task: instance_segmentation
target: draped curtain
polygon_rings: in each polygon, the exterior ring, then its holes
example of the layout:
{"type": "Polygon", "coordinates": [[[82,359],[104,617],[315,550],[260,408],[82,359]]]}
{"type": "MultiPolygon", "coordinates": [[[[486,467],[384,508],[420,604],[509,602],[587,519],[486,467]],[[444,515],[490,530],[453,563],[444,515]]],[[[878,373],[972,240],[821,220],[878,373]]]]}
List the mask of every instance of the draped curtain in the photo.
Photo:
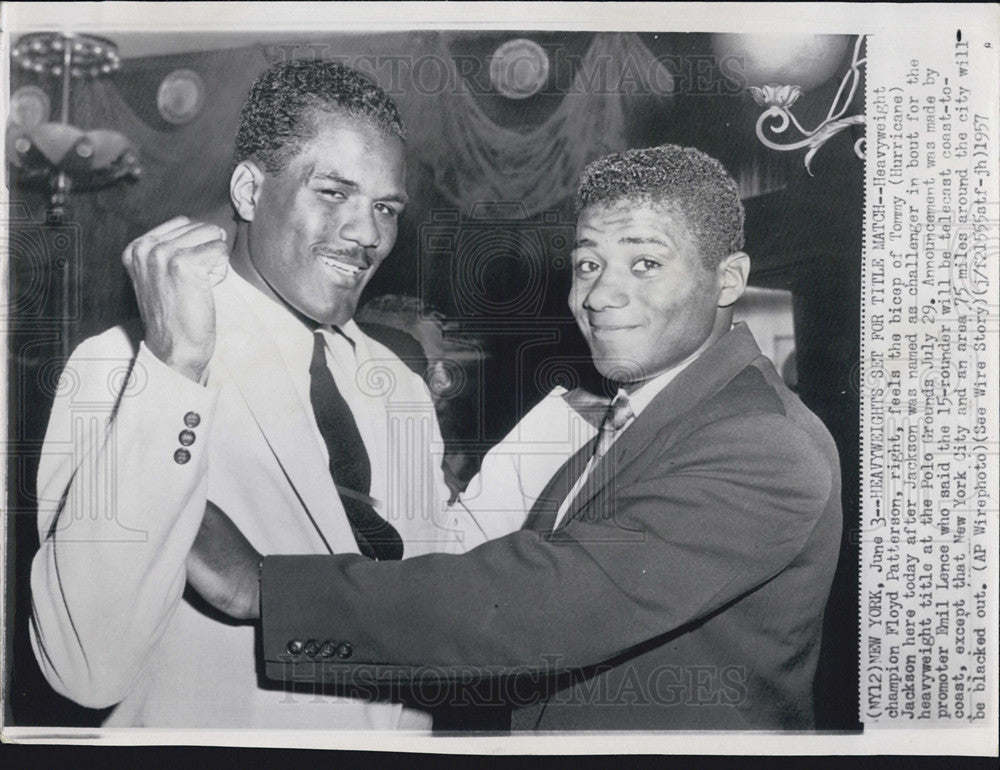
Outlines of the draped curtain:
{"type": "MultiPolygon", "coordinates": [[[[469,212],[477,201],[520,201],[529,216],[553,207],[573,194],[583,166],[608,152],[625,150],[629,145],[626,112],[635,95],[668,90],[672,80],[645,45],[634,34],[596,34],[555,113],[538,127],[514,128],[497,125],[479,107],[472,92],[463,88],[422,99],[413,89],[402,100],[408,114],[411,135],[420,161],[429,165],[436,188],[445,199],[463,212],[469,212]]],[[[448,65],[450,82],[458,83],[460,77],[446,44],[442,40],[435,54],[448,65]]]]}
{"type": "MultiPolygon", "coordinates": [[[[560,207],[565,213],[583,165],[603,154],[630,146],[630,119],[649,94],[667,92],[672,79],[636,34],[594,33],[565,90],[544,120],[534,125],[501,125],[487,116],[473,89],[465,88],[450,47],[452,35],[434,31],[377,35],[364,34],[332,36],[307,45],[263,46],[126,60],[122,71],[115,76],[74,82],[71,121],[82,129],[113,128],[130,138],[139,149],[143,172],[139,181],[71,195],[69,218],[78,227],[83,255],[77,273],[83,308],[75,336],[79,340],[134,313],[130,289],[118,262],[121,251],[131,239],[171,216],[185,214],[233,227],[227,196],[233,141],[243,101],[252,81],[274,61],[286,57],[329,57],[357,66],[386,88],[399,107],[408,127],[408,182],[413,200],[395,251],[413,256],[419,252],[418,231],[432,209],[450,205],[467,216],[476,202],[487,200],[519,201],[528,216],[560,207]],[[205,101],[200,113],[187,125],[175,126],[162,119],[156,109],[156,89],[167,74],[182,67],[196,71],[205,83],[205,101]],[[431,56],[446,87],[428,89],[415,81],[413,62],[431,56]]],[[[417,262],[397,260],[398,271],[384,270],[373,289],[392,291],[412,287],[417,262]]],[[[42,196],[23,191],[41,220],[42,196]]],[[[487,60],[492,47],[481,52],[487,60]]]]}
{"type": "Polygon", "coordinates": [[[404,35],[343,37],[325,44],[259,47],[127,61],[123,76],[80,82],[74,91],[73,122],[84,128],[111,127],[132,139],[141,149],[143,180],[122,197],[115,188],[95,195],[114,198],[118,216],[140,219],[161,206],[192,213],[209,210],[225,201],[232,145],[241,106],[251,83],[279,53],[310,57],[319,51],[352,64],[407,55],[411,62],[430,55],[439,61],[449,86],[430,91],[397,79],[398,71],[388,67],[369,68],[369,74],[391,93],[406,119],[412,163],[430,170],[436,188],[443,198],[465,212],[479,200],[518,200],[532,215],[572,195],[582,167],[599,155],[629,147],[626,114],[635,94],[663,93],[672,78],[635,34],[597,33],[557,110],[541,125],[527,128],[499,126],[487,117],[470,89],[464,89],[446,38],[438,33],[413,39],[404,35]],[[179,127],[166,124],[155,111],[155,90],[163,76],[179,66],[196,70],[206,83],[205,106],[191,123],[179,127]]]}

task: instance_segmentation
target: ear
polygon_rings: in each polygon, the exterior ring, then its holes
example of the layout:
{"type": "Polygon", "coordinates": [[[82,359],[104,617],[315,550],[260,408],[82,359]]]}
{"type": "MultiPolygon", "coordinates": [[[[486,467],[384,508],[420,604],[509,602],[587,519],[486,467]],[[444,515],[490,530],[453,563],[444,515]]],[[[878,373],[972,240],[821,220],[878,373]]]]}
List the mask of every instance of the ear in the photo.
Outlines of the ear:
{"type": "Polygon", "coordinates": [[[750,271],[750,258],[745,252],[736,252],[726,257],[720,262],[717,272],[719,281],[720,291],[718,302],[718,307],[729,307],[741,297],[746,288],[750,271]]]}
{"type": "Polygon", "coordinates": [[[247,160],[238,164],[231,175],[230,184],[230,197],[236,212],[240,219],[244,221],[253,221],[256,207],[261,196],[264,180],[264,173],[253,161],[247,160]]]}

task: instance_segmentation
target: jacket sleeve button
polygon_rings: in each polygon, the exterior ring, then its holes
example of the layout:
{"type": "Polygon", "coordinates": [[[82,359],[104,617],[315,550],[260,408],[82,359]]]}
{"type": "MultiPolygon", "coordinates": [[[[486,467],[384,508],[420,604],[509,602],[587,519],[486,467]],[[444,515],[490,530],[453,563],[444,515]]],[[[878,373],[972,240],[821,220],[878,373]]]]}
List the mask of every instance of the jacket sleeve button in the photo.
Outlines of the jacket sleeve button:
{"type": "Polygon", "coordinates": [[[339,658],[346,659],[350,657],[353,653],[353,649],[351,645],[346,642],[342,642],[337,646],[336,650],[336,654],[339,658]]]}
{"type": "Polygon", "coordinates": [[[333,656],[337,649],[337,645],[333,642],[328,640],[323,643],[318,654],[324,658],[329,658],[333,656]]]}
{"type": "Polygon", "coordinates": [[[309,639],[306,643],[303,649],[304,654],[308,656],[312,657],[316,656],[319,651],[320,647],[320,643],[314,639],[309,639]]]}
{"type": "Polygon", "coordinates": [[[185,449],[181,448],[176,450],[173,456],[176,463],[179,464],[185,464],[189,461],[191,457],[191,453],[185,449]]]}
{"type": "Polygon", "coordinates": [[[288,652],[293,655],[298,655],[302,653],[304,645],[301,640],[296,639],[288,642],[286,648],[288,652]]]}
{"type": "Polygon", "coordinates": [[[183,419],[185,425],[189,428],[194,428],[199,425],[201,420],[200,415],[196,412],[191,411],[191,412],[186,413],[183,419]]]}

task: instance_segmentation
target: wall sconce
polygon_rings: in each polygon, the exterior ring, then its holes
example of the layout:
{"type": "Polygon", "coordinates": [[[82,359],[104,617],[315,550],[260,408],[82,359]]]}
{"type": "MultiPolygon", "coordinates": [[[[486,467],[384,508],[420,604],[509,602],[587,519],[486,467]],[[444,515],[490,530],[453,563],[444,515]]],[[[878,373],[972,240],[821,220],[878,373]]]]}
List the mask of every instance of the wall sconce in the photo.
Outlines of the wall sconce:
{"type": "Polygon", "coordinates": [[[137,179],[141,173],[136,147],[121,133],[111,130],[84,131],[69,123],[70,91],[72,81],[100,77],[118,70],[120,65],[116,44],[97,36],[56,32],[42,32],[22,36],[11,50],[12,61],[25,72],[62,79],[62,109],[59,122],[45,122],[34,125],[21,125],[12,117],[7,136],[7,156],[23,180],[45,184],[50,192],[49,221],[60,222],[65,214],[66,200],[72,189],[97,189],[125,179],[137,179]]]}
{"type": "MultiPolygon", "coordinates": [[[[865,124],[865,114],[847,115],[861,81],[861,69],[867,61],[861,57],[862,35],[856,38],[850,64],[825,118],[814,129],[805,128],[792,112],[792,107],[804,91],[829,79],[842,59],[848,42],[835,36],[779,37],[769,36],[717,35],[713,39],[713,46],[718,56],[732,56],[742,59],[749,92],[757,104],[765,109],[756,122],[756,134],[761,143],[775,151],[792,151],[808,148],[804,158],[805,169],[812,176],[811,162],[818,151],[831,137],[852,126],[865,124]],[[800,139],[792,136],[790,141],[783,141],[783,134],[792,127],[800,139]]],[[[865,156],[865,138],[861,137],[854,144],[854,152],[862,160],[865,156]]]]}

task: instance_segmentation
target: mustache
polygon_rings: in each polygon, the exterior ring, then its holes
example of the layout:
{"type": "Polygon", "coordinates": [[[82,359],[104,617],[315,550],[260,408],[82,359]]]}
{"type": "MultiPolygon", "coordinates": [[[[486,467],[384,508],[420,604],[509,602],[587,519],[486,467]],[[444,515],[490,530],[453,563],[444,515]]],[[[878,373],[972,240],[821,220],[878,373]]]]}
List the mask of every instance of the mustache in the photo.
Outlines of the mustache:
{"type": "Polygon", "coordinates": [[[369,267],[372,263],[365,248],[333,248],[322,246],[314,246],[311,250],[314,256],[332,258],[358,264],[363,264],[369,267]]]}

